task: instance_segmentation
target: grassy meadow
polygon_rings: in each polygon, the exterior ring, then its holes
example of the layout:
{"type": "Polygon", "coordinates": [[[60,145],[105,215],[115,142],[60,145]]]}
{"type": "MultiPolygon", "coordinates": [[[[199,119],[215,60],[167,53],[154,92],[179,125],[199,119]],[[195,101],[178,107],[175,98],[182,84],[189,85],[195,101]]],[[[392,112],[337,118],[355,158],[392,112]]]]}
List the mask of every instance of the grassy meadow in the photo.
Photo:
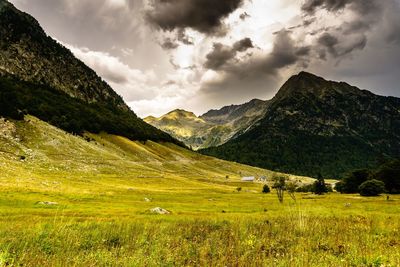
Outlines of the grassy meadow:
{"type": "MultiPolygon", "coordinates": [[[[284,203],[279,203],[274,193],[262,194],[262,183],[241,183],[241,176],[253,175],[271,177],[273,172],[202,156],[171,144],[164,144],[132,142],[124,138],[105,134],[87,134],[85,138],[70,135],[32,117],[27,117],[24,122],[12,122],[0,121],[0,266],[400,266],[400,196],[391,196],[388,201],[385,196],[367,198],[356,195],[341,195],[336,193],[320,196],[297,193],[295,202],[286,194],[284,203]],[[167,215],[152,214],[150,208],[161,207],[172,213],[167,215]]],[[[309,183],[311,178],[290,176],[294,179],[309,183]]]]}

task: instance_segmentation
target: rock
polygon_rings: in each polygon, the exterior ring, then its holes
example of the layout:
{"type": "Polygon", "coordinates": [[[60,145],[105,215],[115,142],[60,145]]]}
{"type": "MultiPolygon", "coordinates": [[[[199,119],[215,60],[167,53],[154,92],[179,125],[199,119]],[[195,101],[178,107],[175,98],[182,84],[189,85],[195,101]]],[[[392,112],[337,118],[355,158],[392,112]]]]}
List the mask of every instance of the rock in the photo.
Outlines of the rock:
{"type": "Polygon", "coordinates": [[[151,211],[149,212],[163,215],[170,214],[171,214],[171,212],[165,209],[158,207],[154,208],[149,210],[151,211]]]}
{"type": "Polygon", "coordinates": [[[51,206],[58,205],[58,203],[56,202],[42,201],[41,202],[37,202],[38,205],[46,205],[51,206]]]}
{"type": "Polygon", "coordinates": [[[150,202],[152,201],[148,198],[144,198],[144,201],[146,202],[150,202]]]}

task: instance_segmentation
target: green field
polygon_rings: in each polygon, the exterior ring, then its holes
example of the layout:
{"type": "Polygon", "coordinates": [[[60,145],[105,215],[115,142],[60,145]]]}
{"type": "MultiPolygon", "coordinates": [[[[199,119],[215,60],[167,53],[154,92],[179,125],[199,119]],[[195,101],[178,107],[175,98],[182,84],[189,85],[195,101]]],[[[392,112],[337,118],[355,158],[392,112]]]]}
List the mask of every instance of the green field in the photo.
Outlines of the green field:
{"type": "MultiPolygon", "coordinates": [[[[309,194],[298,194],[295,201],[286,196],[284,203],[279,203],[274,193],[261,194],[262,183],[240,183],[241,176],[251,175],[272,177],[273,172],[203,156],[171,144],[164,144],[133,142],[121,137],[104,134],[97,135],[89,134],[84,138],[68,134],[32,117],[27,117],[24,122],[12,122],[0,121],[0,266],[262,266],[400,266],[400,196],[364,198],[357,195],[341,195],[336,193],[320,196],[309,194]],[[160,207],[172,212],[168,215],[151,214],[150,209],[160,207]],[[55,202],[51,206],[39,202],[55,202]]],[[[310,178],[292,176],[291,179],[312,182],[310,178]]]]}

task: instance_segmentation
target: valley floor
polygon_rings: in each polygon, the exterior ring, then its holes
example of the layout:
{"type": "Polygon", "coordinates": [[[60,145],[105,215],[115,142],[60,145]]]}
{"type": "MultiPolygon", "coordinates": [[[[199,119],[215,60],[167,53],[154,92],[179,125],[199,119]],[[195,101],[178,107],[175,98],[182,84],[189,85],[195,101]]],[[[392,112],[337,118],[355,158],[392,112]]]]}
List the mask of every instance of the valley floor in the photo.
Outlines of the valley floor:
{"type": "MultiPolygon", "coordinates": [[[[321,196],[298,194],[296,202],[287,196],[281,205],[274,194],[261,194],[262,184],[240,182],[241,176],[251,175],[272,177],[273,172],[202,156],[170,144],[143,143],[133,142],[118,136],[86,134],[86,139],[67,134],[32,117],[27,117],[24,122],[1,122],[0,136],[0,266],[262,266],[400,266],[400,196],[366,198],[355,195],[332,194],[321,196]],[[151,214],[150,209],[160,207],[172,212],[168,215],[151,214]]],[[[311,178],[291,177],[309,183],[311,178]]]]}

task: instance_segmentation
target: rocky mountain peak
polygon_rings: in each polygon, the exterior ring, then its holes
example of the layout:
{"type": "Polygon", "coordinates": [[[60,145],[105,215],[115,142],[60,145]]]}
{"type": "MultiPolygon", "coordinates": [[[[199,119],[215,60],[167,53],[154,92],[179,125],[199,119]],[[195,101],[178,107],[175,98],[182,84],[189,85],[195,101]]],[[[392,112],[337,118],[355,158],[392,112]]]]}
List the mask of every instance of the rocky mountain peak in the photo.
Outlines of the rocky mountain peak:
{"type": "Polygon", "coordinates": [[[198,117],[192,112],[191,112],[181,109],[176,109],[172,111],[166,114],[166,115],[170,116],[179,117],[198,117]]]}
{"type": "Polygon", "coordinates": [[[359,88],[352,86],[347,83],[343,82],[330,81],[316,75],[303,71],[296,75],[295,75],[288,79],[280,89],[276,95],[275,99],[291,98],[295,98],[307,96],[315,98],[323,98],[329,96],[346,95],[350,97],[370,96],[373,94],[366,90],[360,90],[359,88]]]}

